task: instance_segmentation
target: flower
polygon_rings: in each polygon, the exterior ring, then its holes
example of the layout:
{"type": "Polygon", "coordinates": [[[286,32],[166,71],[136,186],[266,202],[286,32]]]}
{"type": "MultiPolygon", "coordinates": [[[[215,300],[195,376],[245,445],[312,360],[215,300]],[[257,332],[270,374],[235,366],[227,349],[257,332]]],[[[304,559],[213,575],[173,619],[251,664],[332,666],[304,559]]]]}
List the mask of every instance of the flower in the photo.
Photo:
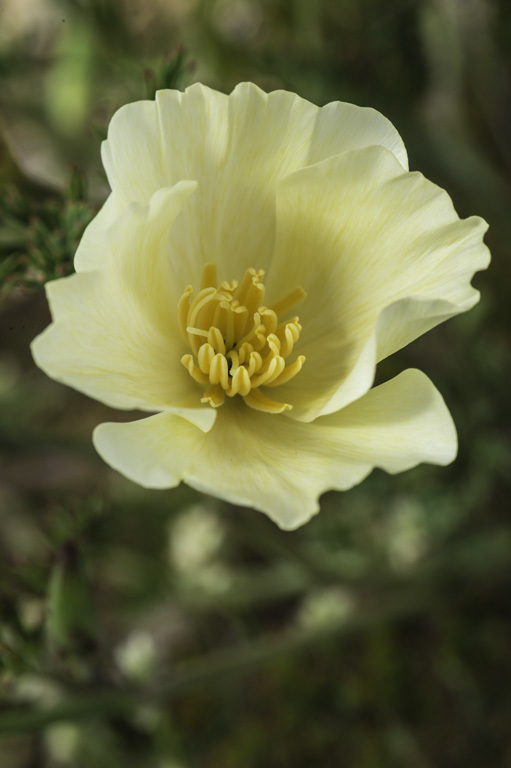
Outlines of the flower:
{"type": "Polygon", "coordinates": [[[54,322],[31,345],[35,361],[47,374],[113,407],[154,412],[133,422],[100,424],[93,433],[94,445],[106,462],[133,481],[150,488],[171,488],[184,481],[196,489],[265,512],[283,528],[295,529],[319,510],[318,496],[327,489],[348,489],[363,480],[375,466],[394,474],[425,462],[446,465],[456,457],[456,430],[441,396],[424,373],[411,369],[372,389],[376,364],[442,321],[474,306],[480,295],[469,283],[475,271],[485,268],[490,258],[482,240],[487,224],[476,216],[460,221],[446,192],[408,168],[403,141],[389,121],[376,111],[338,102],[319,108],[287,91],[264,92],[252,84],[242,83],[228,97],[197,83],[183,93],[164,89],[155,99],[126,105],[113,116],[101,156],[113,191],[83,236],[75,258],[76,274],[46,284],[54,322]]]}

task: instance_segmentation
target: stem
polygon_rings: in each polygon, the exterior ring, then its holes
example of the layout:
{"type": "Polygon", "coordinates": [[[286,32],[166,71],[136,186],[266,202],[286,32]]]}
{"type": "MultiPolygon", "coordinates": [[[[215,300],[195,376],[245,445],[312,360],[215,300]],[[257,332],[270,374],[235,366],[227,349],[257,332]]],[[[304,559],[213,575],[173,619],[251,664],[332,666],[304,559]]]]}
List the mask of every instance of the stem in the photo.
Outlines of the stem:
{"type": "Polygon", "coordinates": [[[384,620],[424,610],[425,601],[432,596],[425,594],[418,602],[416,589],[404,591],[388,600],[385,606],[372,607],[369,612],[365,608],[354,612],[351,616],[314,630],[295,631],[279,639],[265,638],[248,646],[215,652],[200,661],[187,664],[173,675],[171,680],[148,692],[130,690],[99,690],[67,698],[59,705],[43,710],[20,709],[16,711],[0,714],[0,733],[14,733],[40,730],[56,722],[81,720],[123,714],[128,715],[144,704],[162,704],[171,700],[178,694],[200,686],[206,687],[225,677],[244,675],[265,664],[287,654],[303,651],[319,642],[323,642],[336,635],[352,633],[384,620]]]}

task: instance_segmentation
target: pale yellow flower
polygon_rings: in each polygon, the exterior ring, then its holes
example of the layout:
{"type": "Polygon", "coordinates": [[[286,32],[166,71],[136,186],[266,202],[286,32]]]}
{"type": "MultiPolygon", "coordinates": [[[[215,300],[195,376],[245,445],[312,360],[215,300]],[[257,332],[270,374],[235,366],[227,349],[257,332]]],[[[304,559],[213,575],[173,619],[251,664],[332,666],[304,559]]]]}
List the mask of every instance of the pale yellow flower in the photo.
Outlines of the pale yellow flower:
{"type": "Polygon", "coordinates": [[[415,369],[372,389],[376,363],[439,323],[474,306],[480,295],[469,283],[475,271],[485,268],[490,258],[482,240],[487,224],[476,216],[460,221],[447,194],[420,174],[408,172],[406,151],[396,129],[377,111],[336,102],[320,109],[288,91],[266,94],[252,84],[240,84],[229,97],[198,84],[183,92],[161,91],[155,99],[123,106],[112,119],[102,157],[113,192],[85,233],[75,258],[76,274],[46,285],[54,322],[33,343],[34,360],[49,375],[113,407],[157,412],[135,422],[101,424],[94,432],[94,444],[105,461],[138,484],[153,488],[171,488],[183,481],[200,490],[265,512],[283,528],[296,528],[318,511],[318,496],[327,489],[347,489],[360,482],[376,466],[394,474],[425,462],[447,465],[456,455],[456,434],[449,412],[430,379],[415,369]]]}

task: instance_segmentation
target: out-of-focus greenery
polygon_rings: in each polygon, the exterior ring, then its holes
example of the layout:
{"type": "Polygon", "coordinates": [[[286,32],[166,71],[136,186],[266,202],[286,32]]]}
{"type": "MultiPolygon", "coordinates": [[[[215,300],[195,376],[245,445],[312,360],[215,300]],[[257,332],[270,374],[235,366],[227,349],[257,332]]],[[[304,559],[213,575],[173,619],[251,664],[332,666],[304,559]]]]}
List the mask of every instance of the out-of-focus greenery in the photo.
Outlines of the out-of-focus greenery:
{"type": "Polygon", "coordinates": [[[129,0],[4,0],[0,13],[0,607],[0,765],[4,768],[239,768],[321,766],[340,768],[502,768],[511,764],[511,486],[510,244],[511,236],[511,4],[506,0],[129,0]],[[261,515],[204,498],[183,487],[171,492],[144,491],[109,470],[93,452],[89,436],[95,423],[126,417],[46,378],[32,363],[28,343],[50,321],[41,283],[69,271],[77,240],[108,192],[99,159],[99,145],[113,111],[126,101],[151,97],[156,87],[181,87],[196,79],[226,91],[246,78],[268,89],[284,87],[320,104],[337,99],[376,107],[393,120],[407,143],[412,166],[449,190],[461,215],[479,214],[488,219],[493,262],[488,273],[475,278],[484,298],[475,310],[433,331],[383,364],[379,376],[384,379],[411,365],[427,371],[443,393],[459,428],[460,456],[450,468],[421,467],[395,478],[378,471],[347,494],[325,494],[321,514],[297,533],[282,533],[261,515]]]}

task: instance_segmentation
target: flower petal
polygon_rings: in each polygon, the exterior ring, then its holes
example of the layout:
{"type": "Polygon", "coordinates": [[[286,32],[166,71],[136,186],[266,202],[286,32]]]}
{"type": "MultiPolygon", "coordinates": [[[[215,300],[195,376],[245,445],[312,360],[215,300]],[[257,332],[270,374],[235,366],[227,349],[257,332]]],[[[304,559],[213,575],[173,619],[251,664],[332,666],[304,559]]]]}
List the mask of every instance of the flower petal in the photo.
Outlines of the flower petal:
{"type": "Polygon", "coordinates": [[[132,422],[120,423],[103,423],[96,427],[93,433],[93,442],[97,451],[108,464],[125,476],[144,487],[158,489],[173,488],[181,482],[187,465],[203,434],[186,420],[170,413],[161,413],[132,422]]]}
{"type": "Polygon", "coordinates": [[[283,528],[292,529],[304,523],[319,510],[317,496],[327,488],[335,468],[337,476],[342,476],[345,488],[360,482],[370,469],[362,464],[338,465],[338,458],[321,434],[311,433],[317,427],[281,418],[275,431],[275,416],[256,413],[234,403],[231,408],[219,409],[217,422],[208,437],[179,417],[164,413],[134,422],[101,424],[94,431],[93,440],[97,451],[106,462],[129,479],[147,488],[173,488],[181,480],[200,491],[214,495],[236,504],[252,507],[266,513],[283,528]]]}
{"type": "Polygon", "coordinates": [[[360,482],[376,466],[393,473],[402,471],[423,462],[446,464],[453,460],[456,452],[456,436],[452,420],[440,395],[425,375],[418,371],[408,370],[391,381],[372,390],[364,397],[339,413],[305,424],[287,418],[253,412],[238,404],[220,409],[214,428],[205,435],[185,421],[165,413],[129,424],[103,424],[95,430],[94,439],[97,450],[108,463],[134,481],[148,487],[173,487],[181,479],[196,489],[219,496],[234,503],[257,508],[266,513],[284,529],[294,529],[305,522],[319,510],[318,496],[327,489],[347,489],[360,482]]]}
{"type": "MultiPolygon", "coordinates": [[[[167,161],[167,152],[166,147],[168,141],[169,155],[178,148],[173,146],[172,134],[164,139],[161,134],[158,122],[155,102],[147,100],[124,105],[114,115],[109,125],[107,140],[102,143],[101,152],[103,164],[112,190],[127,202],[136,201],[142,204],[147,203],[157,189],[169,186],[184,178],[195,178],[189,176],[173,179],[167,161]]],[[[190,138],[189,149],[193,144],[193,134],[190,138]]]]}
{"type": "Polygon", "coordinates": [[[385,148],[394,154],[404,170],[408,170],[408,159],[406,150],[401,137],[391,122],[375,109],[359,107],[351,104],[340,102],[332,102],[323,107],[318,111],[306,165],[311,165],[343,152],[377,145],[385,148]]]}
{"type": "Polygon", "coordinates": [[[277,91],[267,94],[251,83],[241,83],[228,97],[197,83],[183,92],[165,90],[157,93],[156,102],[139,102],[122,107],[113,117],[103,149],[103,160],[112,189],[126,200],[146,202],[159,187],[172,185],[183,179],[196,179],[199,183],[199,190],[172,234],[172,248],[182,273],[181,286],[197,282],[203,263],[210,261],[218,263],[224,280],[242,275],[247,267],[267,268],[272,254],[275,223],[275,187],[284,176],[302,167],[344,151],[379,143],[395,153],[401,163],[406,167],[406,153],[400,137],[389,121],[376,111],[338,102],[320,108],[292,93],[277,91]]]}
{"type": "Polygon", "coordinates": [[[490,261],[490,254],[482,239],[489,225],[480,217],[473,216],[464,220],[459,220],[441,227],[423,241],[427,253],[434,254],[429,275],[423,266],[415,281],[411,271],[402,275],[403,283],[400,287],[400,294],[412,294],[398,298],[381,311],[376,329],[377,343],[377,361],[382,360],[408,344],[435,326],[456,315],[469,310],[479,301],[480,293],[470,285],[474,273],[487,268],[490,261]]]}
{"type": "Polygon", "coordinates": [[[74,267],[77,272],[96,270],[102,268],[108,247],[106,237],[107,230],[111,227],[122,212],[126,205],[122,197],[116,193],[111,193],[99,211],[85,229],[74,258],[74,267]]]}
{"type": "Polygon", "coordinates": [[[202,406],[180,361],[185,349],[178,330],[176,312],[178,296],[168,254],[169,230],[173,220],[196,186],[195,182],[182,182],[173,188],[158,190],[147,207],[134,204],[128,207],[105,236],[104,268],[100,271],[87,271],[48,283],[46,289],[54,321],[32,344],[34,359],[47,374],[113,407],[149,410],[168,410],[185,415],[204,429],[210,429],[216,417],[210,408],[202,406]]]}
{"type": "Polygon", "coordinates": [[[391,380],[372,389],[364,396],[341,411],[321,418],[313,423],[336,431],[343,449],[352,461],[368,463],[372,467],[379,467],[392,474],[404,471],[424,462],[445,466],[455,459],[457,452],[457,438],[454,423],[441,395],[424,373],[415,369],[408,369],[391,380]]]}
{"type": "Polygon", "coordinates": [[[103,161],[112,189],[119,189],[127,200],[147,201],[158,188],[174,184],[183,179],[195,179],[203,183],[210,176],[224,181],[226,187],[240,182],[248,171],[259,177],[270,174],[277,179],[293,171],[342,152],[378,144],[393,152],[403,167],[407,168],[406,151],[400,136],[389,120],[375,110],[341,102],[332,102],[321,108],[290,92],[279,90],[267,94],[252,83],[239,83],[229,97],[201,84],[194,84],[184,91],[164,90],[157,92],[156,101],[140,101],[121,107],[113,117],[102,149],[103,161]]]}
{"type": "Polygon", "coordinates": [[[369,389],[376,362],[449,317],[471,308],[480,294],[469,285],[474,272],[487,266],[490,254],[481,240],[487,224],[477,217],[459,220],[448,194],[417,173],[405,173],[393,154],[378,146],[339,155],[294,173],[281,182],[277,198],[277,235],[274,257],[267,283],[270,302],[280,291],[302,285],[308,296],[298,310],[303,328],[297,352],[307,357],[302,372],[279,391],[280,398],[294,405],[289,416],[306,421],[337,410],[369,389]]]}

